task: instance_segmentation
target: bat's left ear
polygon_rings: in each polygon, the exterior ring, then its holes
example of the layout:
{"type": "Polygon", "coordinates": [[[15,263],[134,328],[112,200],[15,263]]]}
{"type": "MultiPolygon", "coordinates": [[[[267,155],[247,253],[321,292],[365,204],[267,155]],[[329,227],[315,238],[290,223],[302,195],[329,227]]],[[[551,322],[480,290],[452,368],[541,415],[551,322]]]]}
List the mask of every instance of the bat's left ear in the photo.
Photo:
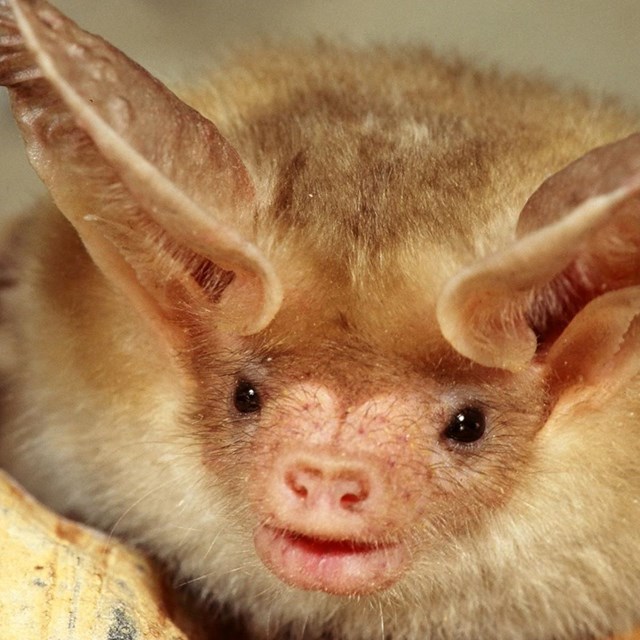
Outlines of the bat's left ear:
{"type": "Polygon", "coordinates": [[[58,208],[73,224],[96,265],[139,311],[172,341],[183,334],[175,319],[202,310],[211,324],[242,335],[255,333],[266,327],[280,307],[281,285],[272,265],[256,241],[255,216],[258,204],[253,182],[237,152],[213,124],[183,102],[137,64],[103,40],[84,31],[43,0],[0,0],[0,83],[9,87],[13,110],[25,140],[30,161],[49,190],[58,208]]]}
{"type": "Polygon", "coordinates": [[[595,149],[546,180],[527,202],[520,216],[514,241],[510,246],[467,267],[447,283],[438,301],[437,314],[442,334],[461,354],[483,365],[516,371],[536,360],[549,367],[554,378],[562,384],[599,382],[614,369],[616,378],[640,368],[637,357],[629,357],[640,345],[640,133],[620,141],[595,149]]]}

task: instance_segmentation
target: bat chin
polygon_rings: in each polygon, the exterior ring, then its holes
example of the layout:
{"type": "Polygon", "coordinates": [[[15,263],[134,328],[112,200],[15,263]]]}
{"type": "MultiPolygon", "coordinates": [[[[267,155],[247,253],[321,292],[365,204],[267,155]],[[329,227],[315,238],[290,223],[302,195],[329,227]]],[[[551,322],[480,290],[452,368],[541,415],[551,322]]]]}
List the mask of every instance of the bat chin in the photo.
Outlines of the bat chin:
{"type": "Polygon", "coordinates": [[[290,586],[306,590],[321,591],[335,595],[346,596],[366,595],[390,587],[400,578],[408,564],[408,549],[401,543],[379,543],[354,539],[333,539],[303,534],[290,530],[263,525],[256,530],[254,540],[256,551],[263,562],[277,577],[290,586]]]}

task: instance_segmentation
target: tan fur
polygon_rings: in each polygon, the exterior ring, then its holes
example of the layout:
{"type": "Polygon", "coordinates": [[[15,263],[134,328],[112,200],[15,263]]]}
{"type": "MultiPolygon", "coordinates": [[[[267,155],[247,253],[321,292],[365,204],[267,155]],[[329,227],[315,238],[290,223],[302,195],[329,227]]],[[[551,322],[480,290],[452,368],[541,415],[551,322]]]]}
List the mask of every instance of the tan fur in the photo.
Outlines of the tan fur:
{"type": "MultiPolygon", "coordinates": [[[[457,254],[470,243],[475,255],[496,247],[496,242],[509,240],[503,219],[496,222],[496,208],[511,216],[545,177],[591,148],[633,132],[637,122],[626,117],[611,104],[592,105],[581,93],[558,95],[548,84],[477,71],[460,61],[441,61],[427,49],[351,51],[320,44],[308,50],[265,50],[244,58],[240,67],[225,69],[212,78],[182,92],[186,100],[217,124],[242,155],[259,184],[266,181],[264,199],[273,212],[264,233],[273,234],[273,217],[278,235],[297,234],[311,239],[324,266],[328,255],[343,247],[347,255],[336,255],[336,262],[370,271],[372,260],[383,262],[382,249],[395,256],[399,246],[412,240],[422,249],[425,242],[440,248],[444,240],[457,254]],[[468,238],[468,215],[472,208],[475,224],[490,227],[481,238],[468,238]],[[322,224],[327,212],[332,211],[333,225],[322,224]],[[347,233],[350,243],[339,242],[347,233]]],[[[364,275],[355,271],[351,276],[356,281],[364,275]]]]}
{"type": "MultiPolygon", "coordinates": [[[[312,47],[253,51],[180,94],[220,128],[245,162],[259,190],[254,240],[274,265],[285,289],[283,308],[265,331],[246,339],[216,331],[210,315],[191,310],[186,348],[173,355],[159,348],[147,325],[91,262],[73,230],[52,206],[42,204],[30,229],[10,325],[20,344],[21,358],[6,395],[0,450],[1,462],[44,501],[151,549],[200,595],[238,613],[259,637],[432,640],[489,639],[580,640],[629,629],[640,621],[636,595],[640,592],[640,474],[637,463],[640,377],[634,376],[601,407],[597,395],[555,406],[539,365],[515,375],[474,365],[452,351],[436,326],[434,306],[444,283],[463,266],[510,244],[524,202],[543,179],[589,149],[637,130],[639,120],[606,103],[591,104],[581,93],[560,93],[541,82],[477,71],[461,61],[439,60],[425,48],[353,50],[320,43],[312,47]],[[296,430],[275,418],[293,402],[298,383],[320,382],[342,399],[341,412],[384,392],[421,408],[407,425],[407,491],[422,496],[423,521],[410,527],[411,566],[395,585],[378,593],[348,597],[299,590],[283,584],[263,567],[253,548],[255,493],[284,440],[296,438],[296,430]],[[482,396],[496,425],[494,445],[468,464],[468,474],[429,468],[450,391],[482,396]],[[261,426],[229,415],[234,378],[246,370],[261,380],[273,400],[261,426]]],[[[367,446],[390,444],[388,432],[368,435],[367,446]]],[[[400,519],[404,504],[399,500],[393,518],[400,519]]]]}
{"type": "MultiPolygon", "coordinates": [[[[191,104],[218,125],[240,153],[262,190],[261,201],[266,210],[259,219],[259,242],[269,249],[270,258],[288,265],[295,259],[297,269],[278,269],[284,279],[290,271],[299,290],[298,268],[313,273],[330,269],[332,280],[356,285],[348,300],[361,291],[371,305],[369,290],[381,288],[382,307],[397,310],[389,298],[398,287],[397,270],[410,275],[406,286],[434,290],[461,266],[512,241],[516,216],[529,196],[544,178],[595,146],[626,136],[637,128],[637,121],[604,100],[594,104],[582,92],[559,94],[545,82],[478,71],[461,61],[437,59],[428,49],[351,51],[320,43],[310,49],[268,49],[243,57],[240,63],[179,92],[191,104]],[[469,215],[477,231],[469,234],[469,215]],[[425,250],[434,258],[424,261],[425,250]]],[[[377,319],[386,313],[367,306],[365,315],[377,319]]]]}

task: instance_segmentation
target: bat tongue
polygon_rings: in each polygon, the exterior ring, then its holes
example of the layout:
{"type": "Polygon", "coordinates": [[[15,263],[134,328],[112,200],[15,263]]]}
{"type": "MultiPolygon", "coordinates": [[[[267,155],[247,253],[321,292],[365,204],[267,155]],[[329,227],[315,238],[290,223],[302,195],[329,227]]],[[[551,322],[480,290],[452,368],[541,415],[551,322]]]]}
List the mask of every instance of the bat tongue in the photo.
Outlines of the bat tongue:
{"type": "Polygon", "coordinates": [[[338,595],[364,595],[389,587],[397,581],[404,571],[408,560],[406,548],[400,544],[383,545],[346,540],[336,541],[317,539],[267,527],[257,529],[254,540],[258,554],[268,568],[278,577],[289,585],[306,590],[316,590],[338,595]]]}

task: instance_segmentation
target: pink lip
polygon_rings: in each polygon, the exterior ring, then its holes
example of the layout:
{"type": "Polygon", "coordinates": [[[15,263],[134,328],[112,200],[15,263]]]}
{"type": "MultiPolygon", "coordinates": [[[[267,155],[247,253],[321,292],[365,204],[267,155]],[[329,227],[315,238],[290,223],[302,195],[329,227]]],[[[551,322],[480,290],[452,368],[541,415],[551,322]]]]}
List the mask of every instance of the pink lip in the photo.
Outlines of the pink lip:
{"type": "Polygon", "coordinates": [[[254,541],[257,553],[268,568],[283,581],[292,586],[307,590],[318,590],[338,595],[359,595],[373,592],[392,585],[402,573],[407,563],[407,549],[399,543],[389,544],[351,540],[327,540],[261,525],[256,531],[254,541]]]}

